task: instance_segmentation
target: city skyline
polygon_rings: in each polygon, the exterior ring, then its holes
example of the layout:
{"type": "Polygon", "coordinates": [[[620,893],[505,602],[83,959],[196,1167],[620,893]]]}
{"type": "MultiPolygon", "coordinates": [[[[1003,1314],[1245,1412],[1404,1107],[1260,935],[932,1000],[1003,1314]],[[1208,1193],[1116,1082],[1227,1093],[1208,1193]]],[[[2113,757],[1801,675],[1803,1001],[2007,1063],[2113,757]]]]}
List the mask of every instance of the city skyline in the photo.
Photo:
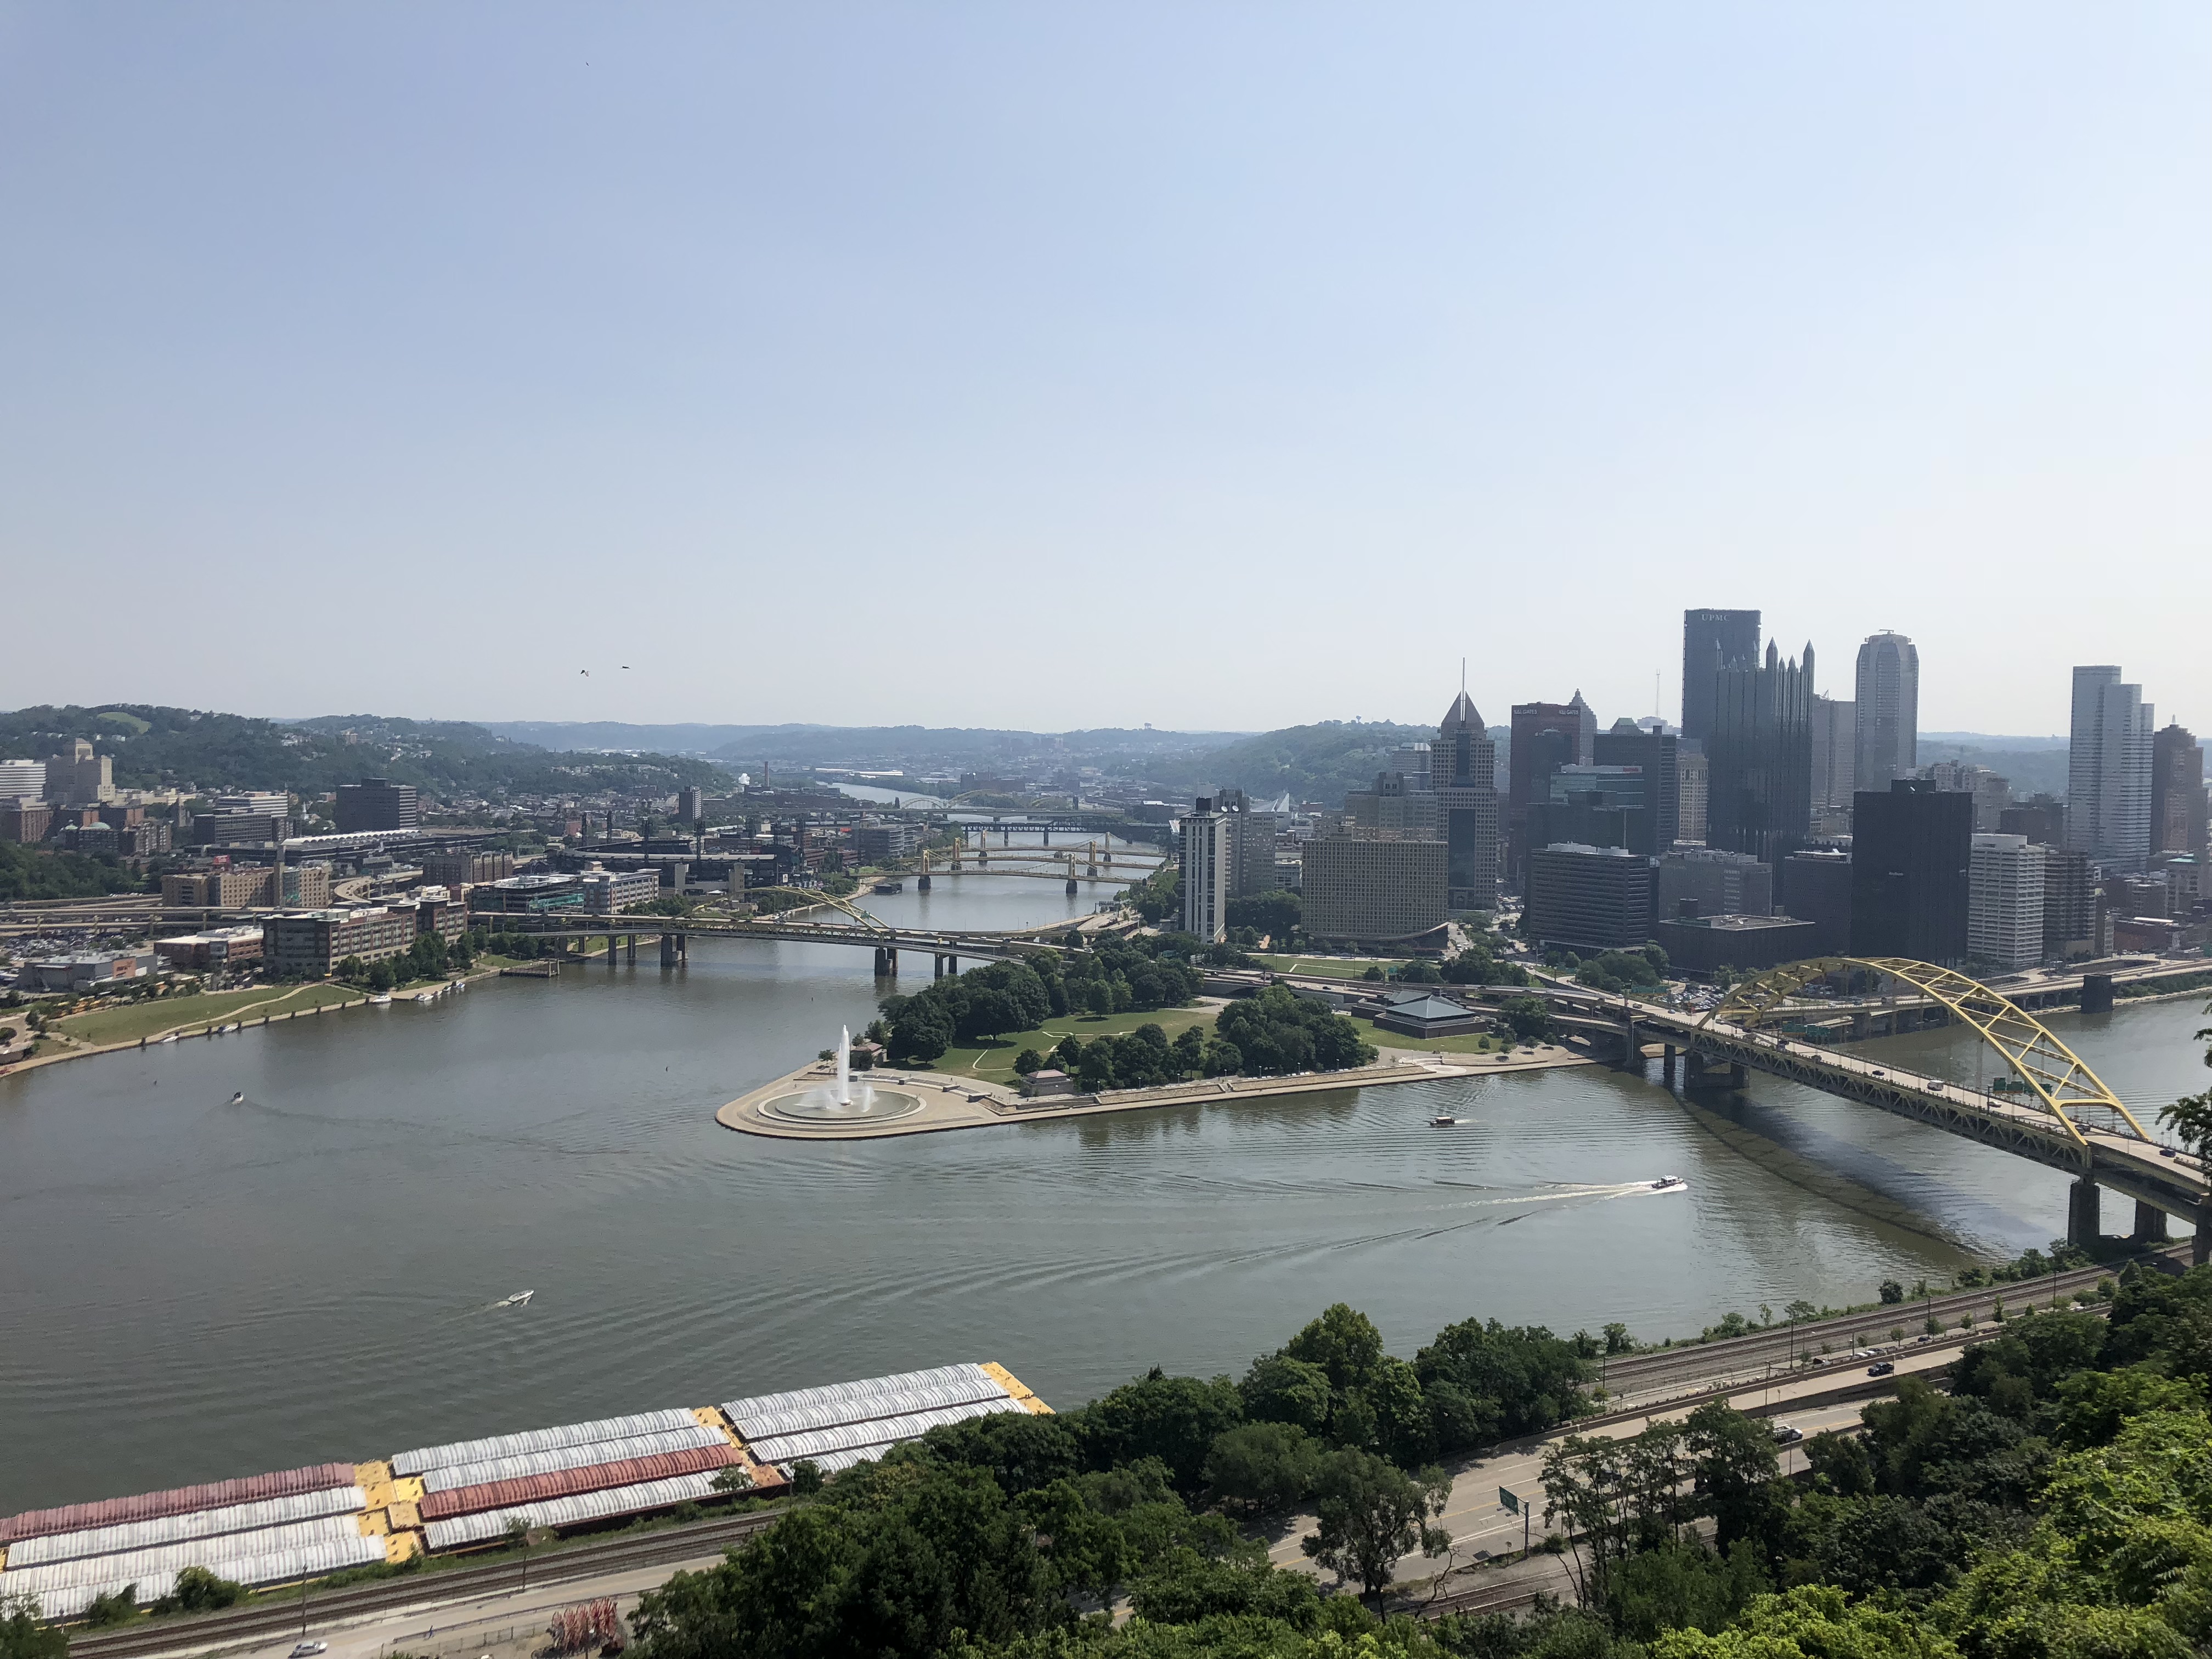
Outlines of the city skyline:
{"type": "Polygon", "coordinates": [[[440,15],[431,46],[404,12],[342,6],[239,14],[18,9],[0,66],[0,202],[19,254],[1,268],[0,532],[21,616],[99,615],[97,649],[77,627],[23,629],[0,666],[0,702],[140,701],[281,716],[349,708],[459,719],[798,720],[1252,730],[1356,714],[1423,723],[1459,656],[1486,710],[1581,690],[1607,719],[1679,706],[1677,614],[1687,604],[1755,604],[1791,649],[1810,636],[1838,673],[1851,642],[1893,627],[1920,646],[1927,728],[2062,732],[2067,692],[2042,663],[2124,661],[2184,720],[2212,711],[2212,661],[2191,607],[2138,602],[2201,568],[2211,514],[2212,227],[2193,208],[2212,184],[2202,100],[2212,18],[2177,4],[2094,17],[2051,5],[1826,15],[1720,7],[1690,18],[1623,12],[1193,13],[471,12],[440,15]],[[927,674],[912,650],[859,649],[825,672],[837,630],[1023,654],[1152,589],[1207,627],[1120,626],[1077,675],[927,674]],[[1405,577],[1463,602],[1406,607],[1405,577]]]}

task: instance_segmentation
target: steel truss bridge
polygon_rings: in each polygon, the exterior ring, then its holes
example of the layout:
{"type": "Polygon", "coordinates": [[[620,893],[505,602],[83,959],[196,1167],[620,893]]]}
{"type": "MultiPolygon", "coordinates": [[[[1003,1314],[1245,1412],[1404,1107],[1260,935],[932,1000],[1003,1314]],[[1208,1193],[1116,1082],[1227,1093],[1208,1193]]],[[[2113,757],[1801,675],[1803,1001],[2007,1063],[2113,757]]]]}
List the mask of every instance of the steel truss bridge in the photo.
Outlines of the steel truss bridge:
{"type": "Polygon", "coordinates": [[[2167,1216],[2182,1218],[2196,1228],[2195,1259],[2203,1263],[2212,1241],[2212,1182],[2196,1157],[2160,1146],[2110,1086],[2039,1020],[1999,994],[1954,970],[1899,958],[1827,957],[1790,964],[1741,981],[1709,1012],[1684,1012],[1611,993],[1588,992],[1559,981],[1544,983],[1548,998],[1573,1010],[1565,1023],[1587,1032],[1609,1026],[1628,1055],[1639,1055],[1647,1041],[1665,1044],[1667,1076],[1672,1079],[1677,1049],[1686,1057],[1686,1078],[1723,1071],[1736,1083],[1754,1069],[1866,1103],[2066,1172],[2074,1177],[2067,1237],[2083,1243],[2098,1234],[2100,1188],[2136,1200],[2136,1237],[2163,1239],[2167,1216]],[[2002,1060],[2006,1072],[1986,1090],[1916,1074],[1808,1042],[1802,1034],[1808,1019],[1835,1013],[1833,1007],[1791,1000],[1807,985],[1854,969],[1903,983],[1941,1006],[2002,1060]]]}
{"type": "Polygon", "coordinates": [[[740,918],[697,913],[675,918],[635,912],[592,916],[574,912],[477,913],[471,921],[494,932],[538,938],[608,939],[610,967],[617,939],[628,939],[630,960],[635,961],[637,938],[659,935],[662,966],[671,965],[684,955],[690,937],[789,941],[873,948],[878,975],[896,976],[900,951],[931,953],[938,976],[957,972],[959,960],[1015,961],[1042,952],[1060,954],[1068,948],[1058,941],[1073,924],[1062,921],[1030,930],[982,932],[902,928],[885,922],[847,899],[809,889],[749,889],[753,896],[787,896],[810,905],[827,905],[847,919],[836,922],[779,915],[740,918]]]}

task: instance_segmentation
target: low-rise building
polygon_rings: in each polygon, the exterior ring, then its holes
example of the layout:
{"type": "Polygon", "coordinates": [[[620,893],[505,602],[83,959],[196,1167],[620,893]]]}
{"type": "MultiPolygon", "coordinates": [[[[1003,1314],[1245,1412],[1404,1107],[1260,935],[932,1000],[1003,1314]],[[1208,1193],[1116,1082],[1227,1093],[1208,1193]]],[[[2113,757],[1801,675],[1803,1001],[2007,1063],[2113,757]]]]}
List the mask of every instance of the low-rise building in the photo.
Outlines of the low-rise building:
{"type": "Polygon", "coordinates": [[[1583,844],[1559,843],[1531,850],[1522,933],[1541,945],[1585,951],[1636,948],[1650,939],[1656,901],[1656,871],[1654,859],[1621,848],[1601,848],[1583,844]]]}
{"type": "Polygon", "coordinates": [[[914,855],[921,848],[923,831],[918,825],[902,821],[862,823],[854,831],[854,849],[862,863],[880,866],[898,862],[914,855]]]}
{"type": "Polygon", "coordinates": [[[1024,1094],[1030,1097],[1052,1097],[1073,1095],[1077,1091],[1076,1081],[1061,1070],[1047,1068],[1035,1072],[1024,1080],[1023,1090],[1024,1094]]]}
{"type": "Polygon", "coordinates": [[[613,915],[657,898],[661,892],[661,877],[659,869],[608,870],[594,866],[580,874],[585,909],[595,915],[613,915]]]}
{"type": "Polygon", "coordinates": [[[294,823],[283,815],[244,812],[216,812],[192,817],[189,831],[189,844],[198,846],[258,846],[281,842],[293,836],[294,823]]]}
{"type": "Polygon", "coordinates": [[[279,914],[264,919],[264,957],[270,972],[281,976],[325,977],[349,957],[368,963],[400,955],[411,949],[416,934],[416,918],[411,908],[372,907],[355,909],[329,909],[279,914]]]}
{"type": "Polygon", "coordinates": [[[471,911],[480,914],[534,914],[561,910],[583,911],[586,905],[580,872],[520,875],[473,886],[467,896],[471,911]]]}
{"type": "Polygon", "coordinates": [[[208,870],[165,875],[162,879],[162,899],[167,906],[228,909],[272,904],[279,890],[276,866],[224,866],[208,870]]]}
{"type": "Polygon", "coordinates": [[[1373,1013],[1373,1023],[1380,1029],[1417,1037],[1436,1037],[1477,1033],[1488,1029],[1488,1017],[1440,996],[1427,994],[1417,998],[1395,1001],[1373,1013]]]}
{"type": "Polygon", "coordinates": [[[24,975],[37,989],[52,992],[82,991],[116,981],[138,978],[153,971],[156,958],[151,950],[92,951],[44,959],[29,963],[24,975]]]}
{"type": "Polygon", "coordinates": [[[153,949],[162,962],[171,969],[201,969],[259,962],[262,958],[264,930],[258,926],[212,929],[155,940],[153,949]]]}
{"type": "Polygon", "coordinates": [[[502,880],[514,876],[515,861],[512,853],[463,851],[446,853],[425,853],[419,860],[425,882],[456,890],[480,884],[502,880]]]}
{"type": "Polygon", "coordinates": [[[1819,923],[1785,916],[1726,915],[1707,916],[1690,913],[1659,921],[1651,932],[1667,954],[1670,966],[1681,973],[1707,976],[1723,968],[1741,972],[1756,972],[1825,954],[1817,943],[1819,923]]]}
{"type": "Polygon", "coordinates": [[[1662,852],[1657,865],[1657,904],[1660,915],[1673,916],[1683,900],[1695,900],[1699,915],[1766,915],[1773,909],[1773,868],[1750,854],[1703,848],[1678,848],[1662,852]]]}

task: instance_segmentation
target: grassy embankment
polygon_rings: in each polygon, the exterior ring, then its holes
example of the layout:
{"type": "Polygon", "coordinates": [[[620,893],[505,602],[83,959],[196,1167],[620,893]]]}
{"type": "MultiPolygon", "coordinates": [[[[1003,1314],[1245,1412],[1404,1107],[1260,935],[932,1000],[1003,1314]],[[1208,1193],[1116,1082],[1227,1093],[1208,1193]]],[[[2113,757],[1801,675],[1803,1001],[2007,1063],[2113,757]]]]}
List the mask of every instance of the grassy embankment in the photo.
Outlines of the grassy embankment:
{"type": "Polygon", "coordinates": [[[235,991],[152,999],[61,1018],[52,1023],[51,1030],[94,1047],[155,1037],[170,1031],[197,1030],[210,1024],[260,1018],[262,1015],[358,1000],[368,994],[356,988],[325,983],[296,987],[262,986],[235,991]]]}
{"type": "Polygon", "coordinates": [[[1362,979],[1370,967],[1381,966],[1389,974],[1407,965],[1401,959],[1386,958],[1257,955],[1253,959],[1274,972],[1353,980],[1362,979]]]}

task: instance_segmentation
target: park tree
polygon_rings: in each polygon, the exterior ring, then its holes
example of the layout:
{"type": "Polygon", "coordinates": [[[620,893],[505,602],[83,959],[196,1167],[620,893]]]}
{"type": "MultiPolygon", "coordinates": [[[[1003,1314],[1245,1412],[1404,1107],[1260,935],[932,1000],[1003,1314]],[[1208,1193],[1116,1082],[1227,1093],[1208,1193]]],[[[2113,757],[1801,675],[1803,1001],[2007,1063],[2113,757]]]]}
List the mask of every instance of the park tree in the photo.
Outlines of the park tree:
{"type": "Polygon", "coordinates": [[[1434,1524],[1449,1498],[1451,1482],[1440,1470],[1428,1469],[1413,1475],[1372,1453],[1346,1448],[1330,1455],[1320,1473],[1316,1531],[1301,1542],[1304,1552],[1344,1579],[1356,1581],[1380,1610],[1382,1595],[1393,1578],[1397,1560],[1417,1549],[1431,1558],[1444,1555],[1451,1548],[1449,1534],[1434,1524]]]}
{"type": "Polygon", "coordinates": [[[70,1642],[65,1631],[40,1622],[37,1602],[31,1598],[11,1596],[0,1600],[0,1659],[66,1659],[70,1642]]]}
{"type": "Polygon", "coordinates": [[[1117,1388],[1084,1410],[1079,1431],[1091,1466],[1103,1469],[1152,1456],[1159,1460],[1179,1491],[1195,1492],[1204,1485],[1204,1463],[1218,1437],[1243,1419],[1243,1402],[1234,1384],[1226,1376],[1207,1381],[1187,1376],[1170,1376],[1156,1367],[1150,1374],[1117,1388]]]}
{"type": "Polygon", "coordinates": [[[1243,1423],[1216,1436],[1201,1471],[1207,1488],[1218,1498],[1255,1515],[1287,1510],[1311,1492],[1321,1468],[1321,1450],[1301,1428],[1286,1423],[1261,1421],[1243,1423]]]}

